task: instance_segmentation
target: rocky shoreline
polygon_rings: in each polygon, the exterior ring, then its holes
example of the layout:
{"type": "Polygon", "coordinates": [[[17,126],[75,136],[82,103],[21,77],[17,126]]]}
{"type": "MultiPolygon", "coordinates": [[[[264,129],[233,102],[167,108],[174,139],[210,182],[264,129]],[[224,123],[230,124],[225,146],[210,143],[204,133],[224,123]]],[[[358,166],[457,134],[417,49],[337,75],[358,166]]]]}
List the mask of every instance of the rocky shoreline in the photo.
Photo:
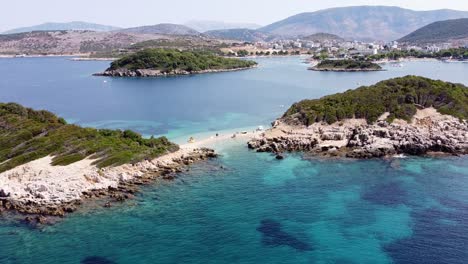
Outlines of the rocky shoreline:
{"type": "Polygon", "coordinates": [[[318,68],[314,66],[315,67],[309,67],[308,70],[316,71],[333,72],[370,72],[381,71],[385,71],[385,69],[353,69],[335,68],[318,68]]]}
{"type": "Polygon", "coordinates": [[[124,69],[110,70],[100,73],[96,73],[92,75],[95,76],[119,77],[156,77],[173,76],[177,76],[198,74],[213,73],[228,72],[245,70],[250,69],[257,67],[256,65],[251,67],[244,67],[232,69],[213,69],[197,71],[175,70],[168,72],[163,72],[159,70],[153,69],[142,69],[132,70],[124,69]]]}
{"type": "Polygon", "coordinates": [[[386,121],[387,114],[384,114],[375,124],[367,124],[366,120],[360,119],[348,119],[331,125],[322,123],[315,123],[308,127],[287,123],[281,119],[274,122],[273,127],[258,137],[248,142],[248,147],[258,152],[268,152],[277,153],[281,159],[281,152],[302,151],[320,156],[354,158],[362,159],[388,157],[401,154],[414,155],[425,155],[431,153],[444,153],[454,155],[468,154],[468,124],[466,120],[460,120],[454,117],[440,114],[434,108],[427,108],[422,110],[418,110],[412,121],[395,120],[391,123],[386,121]]]}
{"type": "Polygon", "coordinates": [[[47,157],[42,160],[32,162],[0,174],[0,213],[9,211],[26,215],[25,221],[31,224],[43,224],[48,222],[48,217],[62,217],[68,213],[76,211],[81,204],[91,199],[106,199],[105,207],[111,207],[113,202],[119,202],[131,198],[139,190],[139,186],[152,183],[156,179],[171,180],[175,179],[177,174],[187,170],[189,165],[193,163],[217,157],[214,150],[206,148],[199,148],[187,150],[180,150],[150,161],[144,161],[138,163],[100,169],[91,165],[92,160],[85,160],[63,167],[50,165],[51,157],[47,157]],[[37,166],[38,162],[49,163],[42,166],[37,166]]]}

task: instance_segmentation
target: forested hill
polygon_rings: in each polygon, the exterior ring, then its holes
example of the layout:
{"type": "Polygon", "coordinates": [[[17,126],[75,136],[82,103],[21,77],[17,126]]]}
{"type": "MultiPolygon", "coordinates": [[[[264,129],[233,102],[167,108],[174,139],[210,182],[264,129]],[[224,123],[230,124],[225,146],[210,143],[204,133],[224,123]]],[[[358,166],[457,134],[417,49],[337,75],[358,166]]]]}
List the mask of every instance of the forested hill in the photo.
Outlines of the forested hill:
{"type": "Polygon", "coordinates": [[[256,62],[231,58],[225,58],[208,52],[198,51],[181,51],[173,49],[146,49],[113,62],[107,71],[122,69],[131,70],[149,69],[158,70],[162,72],[183,71],[192,72],[208,70],[222,70],[252,67],[256,65],[256,62]]]}
{"type": "Polygon", "coordinates": [[[330,124],[344,119],[353,118],[364,118],[371,123],[376,121],[380,116],[386,112],[391,113],[387,120],[391,121],[396,118],[410,120],[416,112],[417,107],[433,107],[443,114],[448,114],[463,119],[468,119],[468,87],[461,84],[457,84],[415,76],[404,77],[386,80],[371,86],[366,86],[340,93],[313,100],[304,100],[292,105],[282,118],[289,123],[300,123],[304,125],[311,125],[312,123],[324,121],[330,124]]]}

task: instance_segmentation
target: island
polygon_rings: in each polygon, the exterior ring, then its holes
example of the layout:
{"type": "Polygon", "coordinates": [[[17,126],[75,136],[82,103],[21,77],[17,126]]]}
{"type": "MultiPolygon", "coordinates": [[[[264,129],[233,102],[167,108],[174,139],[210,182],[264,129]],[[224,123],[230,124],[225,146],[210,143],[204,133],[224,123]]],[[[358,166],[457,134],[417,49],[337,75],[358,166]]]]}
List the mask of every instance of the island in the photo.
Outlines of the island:
{"type": "Polygon", "coordinates": [[[398,155],[452,154],[457,155],[468,154],[468,87],[461,84],[457,84],[415,76],[408,76],[380,82],[371,86],[366,86],[314,100],[306,100],[293,104],[284,115],[273,123],[273,127],[258,137],[248,142],[248,147],[259,152],[276,152],[281,159],[281,152],[294,151],[303,151],[318,156],[360,158],[387,157],[398,155]]]}
{"type": "Polygon", "coordinates": [[[383,70],[381,66],[375,63],[368,61],[362,61],[356,60],[346,59],[344,60],[321,60],[318,64],[314,66],[309,68],[310,70],[317,71],[325,71],[346,72],[362,72],[379,71],[383,70]]]}
{"type": "Polygon", "coordinates": [[[0,103],[0,212],[5,210],[37,215],[29,220],[43,222],[44,216],[62,216],[66,213],[75,211],[78,205],[87,199],[99,197],[106,201],[104,205],[109,206],[114,202],[132,197],[139,185],[152,182],[157,177],[169,180],[174,179],[176,173],[186,169],[184,167],[194,162],[217,156],[213,150],[204,148],[181,148],[164,137],[155,137],[145,138],[131,130],[117,130],[86,128],[71,124],[48,111],[39,111],[24,107],[15,103],[0,103]]]}
{"type": "Polygon", "coordinates": [[[234,71],[238,70],[249,69],[256,66],[256,62],[248,60],[244,60],[233,58],[225,58],[206,51],[182,51],[174,49],[145,49],[123,57],[111,63],[110,67],[105,72],[94,74],[100,76],[127,77],[151,77],[168,76],[220,72],[234,71]]]}

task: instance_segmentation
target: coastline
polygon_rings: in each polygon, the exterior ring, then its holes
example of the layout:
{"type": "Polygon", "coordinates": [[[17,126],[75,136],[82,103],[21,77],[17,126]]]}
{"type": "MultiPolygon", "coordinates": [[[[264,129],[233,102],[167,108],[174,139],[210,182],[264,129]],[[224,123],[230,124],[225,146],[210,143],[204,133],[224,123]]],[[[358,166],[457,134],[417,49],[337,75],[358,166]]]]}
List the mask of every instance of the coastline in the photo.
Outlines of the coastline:
{"type": "Polygon", "coordinates": [[[459,155],[468,154],[468,124],[466,120],[462,121],[452,116],[439,114],[434,108],[428,108],[418,111],[410,122],[396,119],[391,124],[386,121],[388,113],[383,114],[375,124],[367,124],[366,119],[346,119],[333,124],[315,123],[308,127],[288,124],[280,120],[275,121],[273,127],[260,136],[248,142],[248,147],[258,152],[269,152],[276,153],[281,159],[281,153],[286,152],[303,151],[316,156],[352,158],[364,159],[389,157],[402,154],[421,156],[431,153],[446,153],[450,155],[459,155]]]}
{"type": "Polygon", "coordinates": [[[33,54],[29,55],[23,54],[25,55],[20,54],[8,55],[0,55],[0,59],[6,59],[15,58],[19,59],[24,58],[37,58],[56,57],[74,57],[89,56],[89,54],[83,53],[73,53],[71,54],[33,54]]]}
{"type": "Polygon", "coordinates": [[[372,72],[383,71],[387,71],[384,69],[354,69],[336,68],[318,68],[314,66],[315,67],[309,67],[308,70],[326,72],[372,72]]]}
{"type": "MultiPolygon", "coordinates": [[[[221,135],[201,138],[191,143],[181,144],[178,151],[164,155],[155,159],[113,167],[109,167],[100,169],[92,164],[93,160],[88,158],[65,166],[52,166],[51,162],[53,157],[49,156],[30,162],[0,174],[0,212],[8,211],[26,216],[25,220],[32,224],[45,224],[49,222],[47,217],[62,217],[79,209],[80,205],[94,199],[102,200],[105,207],[111,207],[113,203],[132,198],[139,190],[139,186],[153,183],[159,180],[172,180],[176,178],[178,173],[188,170],[190,165],[194,163],[217,157],[217,153],[212,149],[208,148],[222,142],[233,140],[231,132],[221,135]]],[[[249,140],[257,136],[260,132],[247,132],[246,134],[236,133],[235,139],[249,140]]]]}
{"type": "Polygon", "coordinates": [[[175,70],[168,73],[164,71],[164,73],[159,70],[147,69],[140,69],[134,70],[120,69],[102,72],[93,74],[93,76],[118,77],[155,77],[176,76],[191,75],[213,73],[230,72],[239,71],[257,68],[258,65],[247,67],[243,67],[231,69],[213,69],[197,71],[191,71],[191,72],[183,70],[175,70]]]}
{"type": "MultiPolygon", "coordinates": [[[[373,63],[380,64],[390,64],[394,63],[411,62],[437,62],[458,63],[468,63],[468,60],[444,60],[433,58],[417,58],[410,57],[406,58],[402,58],[395,60],[385,59],[374,61],[373,62],[373,63]]],[[[304,60],[306,63],[311,65],[310,69],[317,65],[320,61],[321,60],[316,60],[312,58],[304,60]]]]}
{"type": "Polygon", "coordinates": [[[74,57],[69,59],[71,61],[114,61],[118,59],[119,58],[100,58],[84,57],[74,57]]]}

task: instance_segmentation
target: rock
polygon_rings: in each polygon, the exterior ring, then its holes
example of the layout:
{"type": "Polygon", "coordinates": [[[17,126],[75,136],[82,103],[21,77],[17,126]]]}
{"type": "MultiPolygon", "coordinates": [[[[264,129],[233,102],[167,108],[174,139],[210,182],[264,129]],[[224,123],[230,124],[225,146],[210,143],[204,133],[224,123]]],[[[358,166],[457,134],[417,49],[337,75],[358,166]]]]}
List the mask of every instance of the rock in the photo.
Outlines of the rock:
{"type": "Polygon", "coordinates": [[[37,223],[42,224],[46,224],[47,222],[47,218],[45,216],[39,215],[35,217],[37,218],[36,219],[37,223]]]}
{"type": "Polygon", "coordinates": [[[5,198],[10,197],[10,193],[6,193],[3,189],[0,189],[0,198],[5,198]]]}
{"type": "Polygon", "coordinates": [[[36,216],[29,216],[25,217],[23,221],[27,224],[31,226],[36,226],[40,224],[42,225],[47,224],[48,224],[48,218],[42,215],[38,215],[36,216]]]}
{"type": "MultiPolygon", "coordinates": [[[[162,178],[168,180],[174,180],[178,173],[188,170],[187,165],[198,161],[218,157],[214,150],[205,148],[201,148],[188,153],[181,154],[172,160],[168,160],[163,157],[159,159],[149,161],[147,160],[133,164],[127,164],[119,166],[100,169],[96,171],[89,171],[80,175],[79,180],[83,179],[83,182],[73,182],[72,189],[64,189],[65,187],[58,182],[49,182],[40,180],[21,182],[15,184],[23,184],[23,194],[19,197],[15,192],[15,197],[9,193],[10,189],[1,189],[4,186],[0,186],[0,212],[9,210],[30,215],[57,216],[62,217],[69,213],[76,211],[79,204],[83,200],[91,198],[95,199],[103,198],[105,199],[112,198],[116,201],[121,201],[134,198],[134,194],[138,191],[140,185],[151,183],[156,178],[162,178]],[[84,189],[82,185],[87,185],[84,189]]],[[[24,220],[30,222],[42,222],[43,218],[37,219],[32,216],[24,220]]],[[[13,174],[8,174],[14,179],[18,178],[21,174],[13,174]]],[[[25,173],[32,168],[25,167],[21,173],[25,173]]],[[[43,173],[41,169],[41,172],[31,172],[35,175],[43,173]]],[[[111,206],[110,202],[104,205],[111,206]]]]}
{"type": "Polygon", "coordinates": [[[295,119],[288,119],[291,124],[286,124],[281,120],[275,121],[274,127],[267,131],[258,138],[251,140],[247,143],[248,147],[258,152],[271,152],[276,153],[294,151],[303,151],[332,156],[340,156],[354,158],[367,158],[391,156],[397,154],[423,155],[429,152],[442,152],[452,154],[468,154],[468,125],[466,121],[439,114],[435,116],[417,120],[412,123],[389,123],[383,120],[371,125],[353,122],[340,122],[340,126],[316,123],[308,127],[298,126],[295,119]]]}
{"type": "Polygon", "coordinates": [[[277,153],[275,158],[278,160],[281,160],[285,158],[281,153],[277,153]]]}

